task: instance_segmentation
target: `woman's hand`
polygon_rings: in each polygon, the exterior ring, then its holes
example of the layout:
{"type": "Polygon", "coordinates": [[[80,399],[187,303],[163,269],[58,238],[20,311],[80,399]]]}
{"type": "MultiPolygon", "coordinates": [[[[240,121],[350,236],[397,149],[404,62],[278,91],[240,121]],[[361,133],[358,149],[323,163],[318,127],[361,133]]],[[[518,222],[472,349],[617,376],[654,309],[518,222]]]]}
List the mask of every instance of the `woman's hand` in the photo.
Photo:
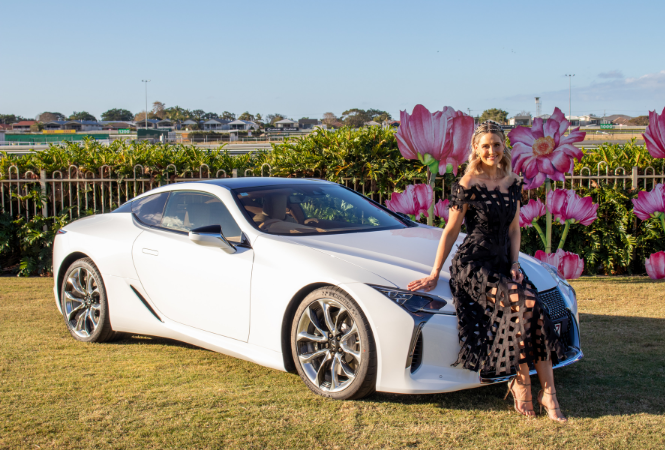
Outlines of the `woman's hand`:
{"type": "Polygon", "coordinates": [[[437,286],[438,282],[438,276],[433,276],[431,275],[411,282],[407,286],[408,290],[413,291],[422,289],[426,292],[433,290],[437,286]]]}
{"type": "Polygon", "coordinates": [[[514,266],[512,266],[510,271],[512,278],[513,281],[518,283],[520,284],[524,281],[524,277],[523,273],[519,269],[514,266]]]}

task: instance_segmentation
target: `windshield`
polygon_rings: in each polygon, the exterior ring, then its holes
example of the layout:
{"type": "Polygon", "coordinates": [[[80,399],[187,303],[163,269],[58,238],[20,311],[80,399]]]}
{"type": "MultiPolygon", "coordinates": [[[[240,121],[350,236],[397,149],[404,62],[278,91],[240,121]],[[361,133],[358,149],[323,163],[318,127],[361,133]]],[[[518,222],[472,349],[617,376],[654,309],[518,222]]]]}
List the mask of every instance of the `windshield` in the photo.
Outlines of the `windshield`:
{"type": "Polygon", "coordinates": [[[406,228],[406,225],[390,213],[361,195],[340,186],[322,183],[318,185],[290,185],[269,186],[232,190],[234,196],[251,223],[260,230],[272,234],[302,234],[333,233],[406,228]]]}

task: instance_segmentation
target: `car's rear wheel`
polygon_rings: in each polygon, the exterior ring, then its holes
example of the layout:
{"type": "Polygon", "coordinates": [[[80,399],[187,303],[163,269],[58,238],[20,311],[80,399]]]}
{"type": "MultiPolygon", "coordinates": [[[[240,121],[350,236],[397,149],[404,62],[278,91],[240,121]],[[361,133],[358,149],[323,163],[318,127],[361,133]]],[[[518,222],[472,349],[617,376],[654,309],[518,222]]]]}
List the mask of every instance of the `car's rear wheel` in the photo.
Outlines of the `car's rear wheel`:
{"type": "Polygon", "coordinates": [[[108,301],[102,277],[98,269],[90,258],[82,258],[70,265],[65,274],[61,289],[61,305],[65,322],[72,336],[79,341],[88,342],[106,342],[114,339],[117,335],[111,328],[109,314],[108,301]]]}
{"type": "Polygon", "coordinates": [[[356,302],[342,289],[335,287],[323,287],[312,292],[302,302],[296,312],[292,323],[291,342],[292,354],[299,374],[307,386],[316,394],[342,400],[363,398],[375,391],[377,368],[376,346],[368,321],[356,302]]]}

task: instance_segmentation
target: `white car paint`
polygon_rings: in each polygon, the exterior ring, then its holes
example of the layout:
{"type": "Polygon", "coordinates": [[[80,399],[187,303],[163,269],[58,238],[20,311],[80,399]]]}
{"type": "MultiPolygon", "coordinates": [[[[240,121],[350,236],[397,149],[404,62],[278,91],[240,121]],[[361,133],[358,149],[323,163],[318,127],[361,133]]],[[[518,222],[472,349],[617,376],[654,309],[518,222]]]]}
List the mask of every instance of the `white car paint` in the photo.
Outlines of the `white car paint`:
{"type": "MultiPolygon", "coordinates": [[[[238,247],[237,253],[228,254],[217,248],[198,245],[185,236],[143,227],[128,213],[110,213],[78,220],[66,226],[54,243],[54,294],[59,309],[60,278],[71,262],[65,263],[71,255],[81,254],[90,257],[100,270],[108,294],[111,324],[114,330],[176,339],[280,370],[286,370],[291,356],[282,339],[284,329],[290,330],[291,324],[283,322],[290,304],[302,292],[320,285],[339,286],[357,302],[367,317],[376,342],[378,363],[377,390],[398,393],[423,393],[444,392],[480,386],[479,373],[451,366],[459,350],[456,319],[448,285],[450,258],[446,261],[435,294],[450,302],[443,310],[450,315],[435,315],[423,326],[424,354],[421,367],[413,373],[405,365],[414,328],[414,320],[406,311],[369,285],[404,288],[408,282],[430,273],[441,230],[430,227],[327,235],[279,236],[263,233],[252,226],[237,206],[230,191],[235,181],[168,184],[144,195],[170,190],[190,190],[210,193],[222,200],[253,248],[238,247]],[[159,316],[160,321],[143,305],[132,289],[136,290],[159,316]]],[[[557,287],[557,282],[532,258],[521,254],[520,259],[527,274],[540,291],[557,287]]],[[[256,183],[270,184],[284,181],[256,178],[256,183]]]]}

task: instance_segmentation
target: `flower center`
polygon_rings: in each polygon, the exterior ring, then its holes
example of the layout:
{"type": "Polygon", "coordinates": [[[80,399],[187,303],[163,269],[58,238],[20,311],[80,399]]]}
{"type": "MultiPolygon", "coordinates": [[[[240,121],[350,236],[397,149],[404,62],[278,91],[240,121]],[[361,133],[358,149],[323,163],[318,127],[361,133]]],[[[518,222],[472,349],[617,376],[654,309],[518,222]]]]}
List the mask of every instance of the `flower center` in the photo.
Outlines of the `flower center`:
{"type": "Polygon", "coordinates": [[[549,136],[548,136],[537,139],[532,146],[533,152],[536,156],[542,156],[547,155],[552,153],[555,147],[555,142],[553,138],[549,136]]]}

